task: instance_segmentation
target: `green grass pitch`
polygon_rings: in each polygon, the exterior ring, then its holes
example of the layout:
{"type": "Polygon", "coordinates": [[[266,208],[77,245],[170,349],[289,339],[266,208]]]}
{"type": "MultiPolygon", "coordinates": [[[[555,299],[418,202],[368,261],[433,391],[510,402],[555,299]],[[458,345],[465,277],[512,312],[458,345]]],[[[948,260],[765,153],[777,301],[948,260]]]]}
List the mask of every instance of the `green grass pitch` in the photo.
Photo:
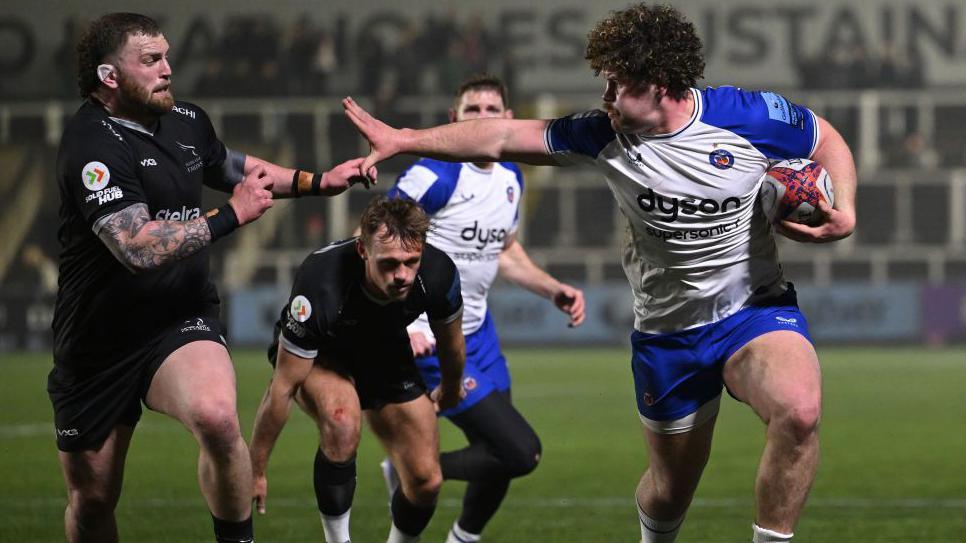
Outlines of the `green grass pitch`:
{"type": "MultiPolygon", "coordinates": [[[[795,538],[797,542],[871,542],[966,541],[966,349],[931,350],[910,348],[832,348],[822,350],[825,392],[820,471],[795,538]]],[[[486,531],[487,542],[637,542],[639,537],[632,493],[647,460],[635,410],[626,349],[536,349],[507,351],[514,376],[514,400],[542,437],[545,457],[535,473],[514,483],[503,507],[486,531]]],[[[64,489],[56,457],[45,379],[50,363],[48,354],[5,355],[0,363],[0,542],[62,541],[64,489]]],[[[128,457],[123,494],[117,512],[122,540],[144,542],[211,541],[210,520],[195,480],[196,447],[190,435],[175,423],[154,413],[144,414],[128,457]]],[[[711,460],[680,536],[679,542],[749,541],[753,509],[752,484],[763,441],[763,427],[748,408],[730,399],[723,402],[711,460]]],[[[317,542],[323,539],[312,492],[311,465],[318,436],[306,415],[294,410],[269,465],[268,515],[256,518],[256,534],[259,542],[317,542]]],[[[354,542],[384,542],[389,522],[386,494],[377,464],[382,455],[373,436],[365,431],[358,459],[359,478],[352,520],[354,542]]],[[[255,409],[271,370],[258,353],[245,351],[235,353],[243,431],[249,437],[255,409]]],[[[423,541],[441,542],[459,510],[462,483],[449,482],[423,541]]],[[[449,423],[443,422],[442,447],[460,447],[463,438],[449,423]]]]}

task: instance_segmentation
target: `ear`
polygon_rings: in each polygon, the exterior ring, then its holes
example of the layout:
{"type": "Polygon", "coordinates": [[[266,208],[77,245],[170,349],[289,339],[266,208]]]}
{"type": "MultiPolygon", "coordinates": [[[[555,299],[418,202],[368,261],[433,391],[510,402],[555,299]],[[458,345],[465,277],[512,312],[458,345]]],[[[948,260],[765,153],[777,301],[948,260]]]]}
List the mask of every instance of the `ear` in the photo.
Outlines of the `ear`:
{"type": "Polygon", "coordinates": [[[368,256],[365,246],[361,238],[356,238],[356,249],[358,254],[363,261],[367,260],[368,256]]]}
{"type": "Polygon", "coordinates": [[[449,122],[453,123],[457,122],[457,114],[455,109],[450,108],[448,112],[449,122]]]}
{"type": "Polygon", "coordinates": [[[511,109],[505,109],[504,114],[504,118],[511,119],[515,118],[514,117],[513,110],[511,109]]]}
{"type": "Polygon", "coordinates": [[[104,63],[97,66],[96,70],[99,80],[108,87],[113,89],[118,88],[117,75],[117,68],[111,64],[104,63]]]}

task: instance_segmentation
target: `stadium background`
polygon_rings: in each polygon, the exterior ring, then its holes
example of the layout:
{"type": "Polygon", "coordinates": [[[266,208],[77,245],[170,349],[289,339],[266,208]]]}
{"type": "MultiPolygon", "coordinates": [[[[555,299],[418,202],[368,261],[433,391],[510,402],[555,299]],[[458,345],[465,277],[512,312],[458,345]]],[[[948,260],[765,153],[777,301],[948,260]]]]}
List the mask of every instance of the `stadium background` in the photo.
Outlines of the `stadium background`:
{"type": "MultiPolygon", "coordinates": [[[[966,402],[966,135],[966,4],[949,1],[694,1],[674,3],[694,21],[705,42],[708,64],[704,83],[777,90],[829,119],[850,142],[859,168],[858,229],[850,239],[816,247],[779,240],[786,273],[795,283],[826,364],[826,443],[827,456],[802,530],[815,541],[828,541],[844,525],[859,535],[888,526],[875,541],[966,540],[966,443],[962,437],[966,402]]],[[[0,405],[0,478],[12,485],[0,502],[1,541],[56,540],[62,500],[42,379],[49,367],[50,317],[56,282],[58,194],[53,172],[57,144],[65,121],[78,106],[72,45],[84,23],[103,11],[137,10],[158,18],[172,47],[174,96],[204,106],[227,145],[285,164],[315,170],[364,153],[368,148],[343,117],[338,100],[349,93],[393,125],[426,126],[445,121],[453,87],[470,72],[490,71],[507,79],[516,116],[547,118],[599,106],[600,85],[582,59],[584,36],[596,19],[627,3],[568,0],[530,4],[501,0],[440,3],[428,0],[139,2],[16,0],[0,5],[0,405]]],[[[588,322],[573,331],[548,303],[500,284],[490,298],[500,332],[511,351],[518,400],[537,425],[549,455],[540,469],[512,492],[507,509],[494,523],[495,541],[559,541],[606,520],[617,535],[574,539],[607,541],[633,538],[633,511],[623,506],[643,463],[626,368],[626,340],[632,320],[629,294],[617,254],[624,227],[605,183],[590,170],[528,168],[521,236],[533,259],[561,278],[586,288],[588,322]],[[602,474],[585,465],[602,454],[615,454],[614,467],[602,474]],[[552,536],[523,538],[530,526],[552,536]]],[[[239,370],[239,403],[246,430],[267,372],[254,349],[263,347],[297,266],[310,249],[348,235],[371,193],[357,187],[339,199],[281,202],[263,218],[215,247],[213,261],[239,370]]],[[[142,448],[133,450],[121,515],[123,533],[148,541],[151,514],[169,524],[171,511],[198,513],[199,499],[191,481],[191,443],[160,418],[148,416],[142,448]],[[184,482],[152,475],[166,493],[138,498],[138,469],[150,471],[145,458],[183,468],[184,482]]],[[[703,486],[688,534],[696,541],[744,538],[750,505],[751,480],[761,432],[747,411],[733,405],[726,408],[710,470],[725,457],[703,486]]],[[[291,468],[292,495],[279,491],[292,522],[272,540],[318,540],[305,484],[309,467],[294,440],[311,438],[311,428],[293,419],[293,435],[284,436],[276,462],[291,468]]],[[[360,475],[360,517],[378,524],[371,534],[381,534],[385,523],[375,478],[360,475]]],[[[399,157],[383,165],[377,192],[386,190],[411,158],[399,157]]],[[[197,539],[196,520],[169,526],[183,540],[197,539]]],[[[363,457],[378,455],[371,442],[364,445],[363,457]]],[[[225,196],[206,193],[211,208],[225,196]]],[[[447,429],[443,443],[459,443],[447,429]]],[[[452,517],[454,502],[439,515],[452,517]]]]}

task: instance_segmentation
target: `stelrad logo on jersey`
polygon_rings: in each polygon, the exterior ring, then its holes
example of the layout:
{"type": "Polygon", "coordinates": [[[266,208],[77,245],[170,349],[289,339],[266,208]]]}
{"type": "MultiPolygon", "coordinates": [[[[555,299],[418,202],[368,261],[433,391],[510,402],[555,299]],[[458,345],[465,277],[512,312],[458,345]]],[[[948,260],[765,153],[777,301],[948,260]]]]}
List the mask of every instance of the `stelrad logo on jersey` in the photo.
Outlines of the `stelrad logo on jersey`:
{"type": "Polygon", "coordinates": [[[158,220],[183,221],[191,220],[200,217],[201,211],[199,207],[191,208],[187,208],[185,205],[180,210],[160,209],[155,214],[155,219],[158,220]]]}

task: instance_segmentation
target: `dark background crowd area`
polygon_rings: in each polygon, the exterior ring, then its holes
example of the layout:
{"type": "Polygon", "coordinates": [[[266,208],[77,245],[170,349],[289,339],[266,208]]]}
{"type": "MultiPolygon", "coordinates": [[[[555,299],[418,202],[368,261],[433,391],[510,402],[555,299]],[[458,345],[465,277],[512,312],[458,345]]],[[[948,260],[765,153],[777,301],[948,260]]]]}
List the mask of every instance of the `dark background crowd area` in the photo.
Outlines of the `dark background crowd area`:
{"type": "MultiPolygon", "coordinates": [[[[292,97],[338,95],[350,92],[372,97],[382,103],[398,97],[425,94],[447,94],[469,75],[482,72],[498,73],[513,88],[516,70],[509,52],[502,49],[495,35],[478,15],[457,16],[453,11],[431,15],[389,35],[383,34],[348,45],[339,23],[322,27],[307,15],[285,24],[267,15],[235,15],[228,17],[212,39],[200,47],[192,47],[191,59],[183,58],[179,50],[195,44],[172,43],[173,78],[179,97],[292,97]]],[[[62,40],[53,53],[52,63],[59,68],[57,85],[50,85],[48,98],[72,98],[78,95],[76,80],[76,43],[87,22],[69,18],[63,23],[62,40]]],[[[15,86],[0,85],[0,99],[38,98],[18,95],[15,86]]]]}
{"type": "MultiPolygon", "coordinates": [[[[172,43],[175,81],[181,96],[206,97],[328,96],[353,92],[384,102],[400,96],[448,93],[470,74],[487,71],[500,74],[513,90],[517,69],[511,51],[501,47],[497,29],[488,27],[479,14],[459,15],[452,11],[431,14],[417,22],[412,21],[400,31],[348,42],[339,23],[323,26],[308,14],[286,24],[266,14],[229,16],[212,36],[206,36],[203,46],[192,48],[190,60],[178,55],[188,44],[172,43]]],[[[923,64],[915,53],[888,46],[875,50],[855,46],[837,48],[811,57],[797,66],[802,89],[913,89],[924,87],[923,64]]],[[[87,21],[67,18],[60,33],[62,39],[50,60],[60,68],[58,84],[49,86],[51,98],[76,98],[75,44],[87,21]]],[[[16,86],[0,85],[0,99],[25,98],[16,94],[16,86]]]]}

